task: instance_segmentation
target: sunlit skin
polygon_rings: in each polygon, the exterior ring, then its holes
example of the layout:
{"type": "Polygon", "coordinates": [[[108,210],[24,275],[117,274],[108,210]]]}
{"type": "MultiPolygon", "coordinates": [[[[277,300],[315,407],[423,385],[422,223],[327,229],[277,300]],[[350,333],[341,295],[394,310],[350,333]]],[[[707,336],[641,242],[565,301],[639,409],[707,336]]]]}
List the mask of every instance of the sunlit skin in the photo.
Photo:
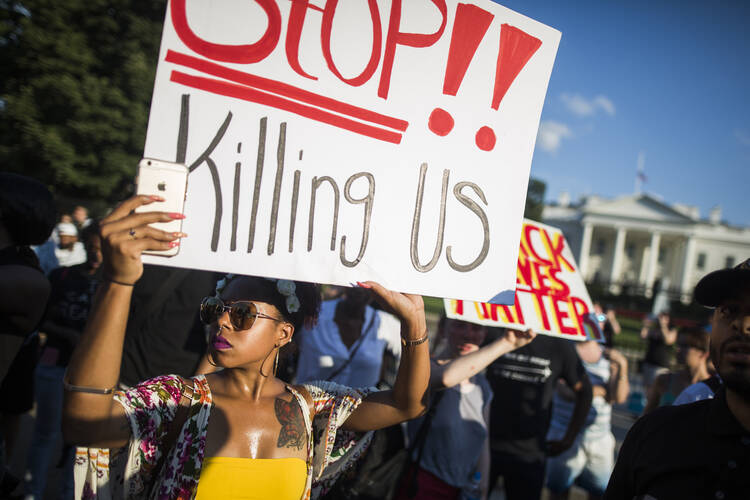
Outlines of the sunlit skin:
{"type": "MultiPolygon", "coordinates": [[[[214,364],[224,369],[207,375],[213,401],[204,450],[204,457],[269,458],[307,458],[307,432],[302,408],[285,384],[273,375],[277,351],[293,339],[294,327],[273,304],[264,302],[260,284],[267,285],[263,278],[238,277],[229,282],[221,297],[227,306],[239,301],[253,301],[264,317],[257,317],[250,327],[231,324],[230,312],[224,311],[211,325],[210,354],[214,364]]],[[[125,201],[101,222],[104,282],[98,291],[86,327],[68,368],[68,380],[71,385],[92,388],[105,388],[117,385],[124,339],[133,287],[144,272],[140,253],[146,250],[165,250],[176,247],[185,233],[168,233],[152,228],[150,224],[184,218],[179,214],[160,212],[133,212],[137,208],[163,199],[157,196],[137,196],[125,201]]],[[[417,342],[404,350],[393,390],[369,393],[341,426],[346,430],[367,431],[393,425],[418,416],[424,412],[429,374],[429,343],[417,342]]],[[[124,408],[108,395],[69,390],[65,394],[63,431],[68,442],[94,447],[119,448],[128,443],[132,436],[124,408]]],[[[382,308],[400,319],[402,336],[408,343],[423,339],[426,332],[423,301],[420,296],[389,291],[373,281],[359,283],[377,300],[382,308]]],[[[297,387],[312,411],[311,399],[306,389],[297,387]]],[[[190,395],[183,392],[182,407],[187,407],[190,395]]]]}
{"type": "Polygon", "coordinates": [[[731,411],[745,429],[750,431],[750,284],[733,298],[724,301],[720,306],[715,309],[712,320],[711,343],[711,358],[726,387],[727,403],[731,411]]]}

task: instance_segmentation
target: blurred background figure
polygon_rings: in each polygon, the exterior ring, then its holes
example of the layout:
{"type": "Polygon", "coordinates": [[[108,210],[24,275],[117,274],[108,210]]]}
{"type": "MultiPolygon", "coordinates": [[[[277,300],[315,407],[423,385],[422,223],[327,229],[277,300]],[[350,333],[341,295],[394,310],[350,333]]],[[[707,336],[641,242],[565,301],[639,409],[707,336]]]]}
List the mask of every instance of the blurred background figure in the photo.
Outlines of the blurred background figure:
{"type": "Polygon", "coordinates": [[[79,205],[73,209],[71,220],[76,227],[81,235],[81,231],[87,227],[91,224],[92,220],[89,216],[88,209],[83,206],[79,205]]]}
{"type": "Polygon", "coordinates": [[[211,373],[215,368],[206,362],[200,370],[199,365],[207,349],[206,330],[199,317],[199,306],[203,297],[216,294],[216,283],[224,274],[207,271],[176,268],[145,264],[143,274],[136,284],[133,293],[124,342],[120,379],[121,387],[131,387],[140,382],[164,373],[175,374],[188,378],[197,373],[211,373]]]}
{"type": "Polygon", "coordinates": [[[373,387],[381,383],[390,387],[394,381],[400,355],[400,324],[395,317],[370,305],[371,295],[367,289],[348,287],[342,297],[323,302],[317,324],[311,328],[304,328],[299,342],[299,357],[296,376],[297,383],[319,380],[327,380],[354,387],[373,387]]]}
{"type": "Polygon", "coordinates": [[[56,229],[59,239],[59,243],[54,252],[60,267],[65,267],[74,266],[86,262],[86,251],[83,244],[78,237],[79,233],[77,228],[73,223],[67,222],[61,222],[57,224],[56,229]]]}
{"type": "MultiPolygon", "coordinates": [[[[570,489],[575,483],[588,492],[590,499],[602,498],[614,466],[615,438],[611,429],[612,405],[624,403],[628,399],[629,388],[627,359],[618,351],[604,346],[595,341],[580,342],[576,347],[592,385],[592,404],[584,427],[570,448],[557,456],[548,458],[547,463],[547,487],[550,491],[550,500],[563,500],[568,498],[570,489]]],[[[565,434],[573,413],[575,400],[574,395],[564,384],[558,384],[553,403],[553,410],[548,439],[553,440],[559,439],[565,434]]]]}
{"type": "Polygon", "coordinates": [[[0,495],[10,493],[19,482],[6,471],[6,458],[12,455],[14,439],[17,434],[18,414],[29,403],[25,399],[12,399],[12,394],[33,395],[31,382],[36,357],[36,330],[45,310],[50,290],[49,282],[39,266],[38,259],[29,246],[41,244],[48,239],[55,224],[56,211],[52,195],[44,185],[28,177],[2,172],[0,176],[0,385],[0,394],[7,390],[6,395],[0,397],[0,414],[2,418],[2,434],[0,438],[0,495]]]}
{"type": "Polygon", "coordinates": [[[598,302],[594,302],[593,304],[596,317],[600,328],[603,333],[605,340],[604,345],[611,348],[614,344],[614,337],[620,334],[621,330],[621,327],[616,317],[615,311],[612,305],[608,305],[604,307],[598,302]]]}
{"type": "Polygon", "coordinates": [[[647,316],[644,320],[640,334],[640,338],[647,341],[647,347],[642,367],[644,387],[647,393],[658,375],[669,371],[672,359],[672,351],[670,347],[674,344],[677,339],[677,330],[670,324],[670,316],[668,312],[662,311],[657,316],[655,322],[653,316],[647,316]]]}
{"type": "MultiPolygon", "coordinates": [[[[45,338],[35,376],[36,417],[31,446],[28,454],[24,487],[26,500],[43,499],[50,463],[58,463],[57,445],[61,437],[63,389],[63,377],[72,353],[85,326],[92,301],[99,282],[100,268],[102,262],[101,241],[96,223],[90,223],[82,232],[82,238],[87,254],[87,262],[75,266],[59,268],[50,273],[51,293],[45,318],[40,328],[45,338]]],[[[73,447],[65,447],[61,461],[63,468],[63,478],[59,499],[69,499],[73,497],[73,447]]]]}
{"type": "Polygon", "coordinates": [[[592,391],[589,379],[579,357],[573,341],[543,335],[539,335],[533,342],[503,356],[488,366],[487,377],[494,393],[491,409],[491,458],[490,488],[494,487],[498,477],[503,476],[506,499],[534,500],[539,498],[544,484],[546,457],[558,455],[571,447],[586,421],[592,399],[592,391]],[[567,429],[560,439],[547,441],[551,415],[552,398],[560,379],[573,391],[575,403],[567,429]]]}
{"type": "Polygon", "coordinates": [[[676,345],[676,353],[677,369],[660,374],[653,383],[648,393],[648,398],[644,413],[648,413],[659,406],[671,405],[680,394],[690,385],[707,380],[711,376],[707,367],[707,363],[709,356],[709,334],[704,329],[696,327],[683,329],[678,335],[676,345]]]}
{"type": "Polygon", "coordinates": [[[486,378],[481,372],[498,357],[531,342],[536,335],[532,332],[520,332],[509,330],[482,348],[488,330],[485,326],[447,318],[443,316],[438,325],[438,336],[446,340],[444,349],[432,360],[430,386],[431,392],[442,391],[432,397],[434,407],[427,416],[407,422],[410,442],[421,439],[410,458],[417,470],[406,473],[398,498],[404,500],[411,498],[426,500],[469,498],[487,498],[489,491],[490,456],[489,441],[490,406],[492,391],[486,378]],[[416,497],[408,495],[416,486],[416,497]]]}

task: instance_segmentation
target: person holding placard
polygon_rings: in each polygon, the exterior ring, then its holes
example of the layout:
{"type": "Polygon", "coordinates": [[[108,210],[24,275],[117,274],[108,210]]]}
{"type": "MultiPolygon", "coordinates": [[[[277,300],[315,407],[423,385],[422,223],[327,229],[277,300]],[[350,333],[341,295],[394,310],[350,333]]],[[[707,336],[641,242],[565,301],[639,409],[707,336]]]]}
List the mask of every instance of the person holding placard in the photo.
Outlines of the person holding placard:
{"type": "Polygon", "coordinates": [[[67,441],[90,447],[78,450],[76,464],[76,494],[91,497],[223,498],[231,487],[235,496],[251,493],[262,498],[309,498],[312,488],[322,489],[363,450],[370,438],[369,431],[414,418],[425,410],[429,373],[429,354],[422,297],[392,292],[373,282],[359,283],[372,291],[382,306],[401,320],[402,360],[393,391],[372,391],[323,382],[291,387],[275,377],[274,368],[280,347],[288,343],[301,324],[315,321],[320,299],[316,285],[290,281],[240,276],[224,282],[218,296],[205,298],[201,305],[202,319],[211,325],[211,359],[221,370],[189,379],[167,374],[139,384],[127,392],[113,390],[118,380],[122,345],[132,287],[142,274],[141,252],[173,248],[177,239],[187,235],[156,230],[148,224],[168,221],[183,215],[160,212],[131,213],[136,208],[161,200],[159,196],[137,196],[122,203],[102,223],[104,284],[100,287],[81,341],[72,358],[65,381],[65,418],[63,427],[67,441]],[[96,448],[106,446],[114,452],[96,448]]]}

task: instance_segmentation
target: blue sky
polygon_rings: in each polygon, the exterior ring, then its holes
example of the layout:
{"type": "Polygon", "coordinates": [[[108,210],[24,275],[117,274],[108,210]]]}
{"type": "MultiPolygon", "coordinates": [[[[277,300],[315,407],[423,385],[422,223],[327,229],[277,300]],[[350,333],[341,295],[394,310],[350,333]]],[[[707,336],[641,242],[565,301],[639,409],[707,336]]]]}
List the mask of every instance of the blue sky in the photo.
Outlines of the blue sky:
{"type": "Polygon", "coordinates": [[[748,203],[750,184],[750,1],[679,2],[598,0],[569,2],[545,0],[500,0],[500,4],[563,32],[542,116],[542,123],[532,166],[532,175],[547,182],[547,200],[555,200],[561,191],[568,191],[574,200],[587,193],[610,197],[633,193],[639,154],[643,155],[646,180],[642,191],[657,195],[667,202],[697,205],[705,218],[712,206],[721,205],[724,219],[731,224],[750,226],[748,203]]]}

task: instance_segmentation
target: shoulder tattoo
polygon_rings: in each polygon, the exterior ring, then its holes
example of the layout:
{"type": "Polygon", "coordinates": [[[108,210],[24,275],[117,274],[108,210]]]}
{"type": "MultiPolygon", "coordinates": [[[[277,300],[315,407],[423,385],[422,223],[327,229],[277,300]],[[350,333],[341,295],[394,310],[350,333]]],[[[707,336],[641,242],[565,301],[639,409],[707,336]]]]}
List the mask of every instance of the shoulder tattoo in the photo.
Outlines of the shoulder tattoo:
{"type": "Polygon", "coordinates": [[[278,398],[275,401],[275,410],[276,416],[281,426],[277,443],[277,448],[285,447],[294,448],[300,450],[305,445],[306,432],[302,414],[298,404],[294,401],[288,402],[278,398]]]}

